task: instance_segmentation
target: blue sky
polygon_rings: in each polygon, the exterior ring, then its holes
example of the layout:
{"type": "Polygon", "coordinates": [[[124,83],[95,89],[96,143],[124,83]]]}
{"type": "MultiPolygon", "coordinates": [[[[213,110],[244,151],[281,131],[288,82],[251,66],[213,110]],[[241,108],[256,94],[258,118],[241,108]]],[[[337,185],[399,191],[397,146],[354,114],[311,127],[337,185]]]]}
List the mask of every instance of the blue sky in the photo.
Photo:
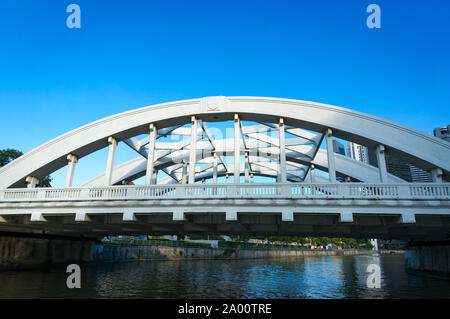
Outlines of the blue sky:
{"type": "Polygon", "coordinates": [[[218,95],[268,96],[316,101],[349,108],[382,117],[430,133],[434,127],[447,125],[450,119],[450,33],[450,2],[439,0],[417,1],[392,0],[244,1],[114,1],[98,0],[46,1],[2,0],[0,8],[0,106],[2,113],[0,120],[0,148],[15,148],[26,152],[65,132],[103,117],[138,107],[175,100],[218,95]],[[66,28],[66,7],[71,3],[77,3],[82,9],[82,29],[66,28]],[[376,2],[381,8],[382,29],[369,29],[366,25],[366,6],[376,2]]]}

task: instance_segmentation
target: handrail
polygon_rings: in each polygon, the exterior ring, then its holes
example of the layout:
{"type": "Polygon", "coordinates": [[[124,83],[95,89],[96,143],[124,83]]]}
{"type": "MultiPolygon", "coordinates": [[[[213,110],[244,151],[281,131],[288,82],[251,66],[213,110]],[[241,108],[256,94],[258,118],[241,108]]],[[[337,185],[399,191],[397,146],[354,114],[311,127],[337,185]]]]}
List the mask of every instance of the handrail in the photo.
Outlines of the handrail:
{"type": "Polygon", "coordinates": [[[134,186],[117,186],[82,188],[56,188],[8,189],[0,190],[0,202],[69,201],[124,200],[175,199],[202,199],[251,198],[255,199],[266,198],[310,199],[429,199],[445,200],[450,199],[450,183],[433,183],[423,184],[413,183],[391,184],[341,183],[253,183],[251,184],[186,184],[164,185],[134,186]]]}

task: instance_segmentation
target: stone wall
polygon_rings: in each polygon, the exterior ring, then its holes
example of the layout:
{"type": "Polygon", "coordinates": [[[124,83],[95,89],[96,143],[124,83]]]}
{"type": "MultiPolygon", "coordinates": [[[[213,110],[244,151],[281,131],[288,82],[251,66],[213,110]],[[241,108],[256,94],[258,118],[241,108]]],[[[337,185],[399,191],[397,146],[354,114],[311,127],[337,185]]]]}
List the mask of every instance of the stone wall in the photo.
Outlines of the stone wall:
{"type": "Polygon", "coordinates": [[[96,250],[99,249],[99,244],[94,241],[75,239],[35,238],[37,237],[18,237],[0,236],[0,270],[19,269],[28,269],[42,266],[59,264],[80,263],[93,261],[96,254],[96,250]]]}
{"type": "Polygon", "coordinates": [[[115,245],[109,244],[102,247],[98,252],[94,259],[100,261],[142,260],[169,260],[192,259],[247,259],[270,258],[295,257],[316,256],[330,256],[364,254],[368,254],[370,251],[348,250],[334,250],[330,251],[308,250],[263,250],[241,249],[221,249],[199,248],[169,247],[162,247],[130,245],[115,245]]]}
{"type": "Polygon", "coordinates": [[[405,263],[407,271],[408,270],[426,272],[437,275],[443,275],[450,278],[450,243],[448,242],[439,244],[418,244],[407,248],[405,255],[405,263]]]}
{"type": "Polygon", "coordinates": [[[321,251],[313,250],[267,250],[233,249],[192,248],[178,247],[159,247],[144,245],[125,245],[103,244],[92,240],[74,239],[4,236],[0,236],[0,270],[32,269],[44,266],[65,265],[72,263],[80,264],[90,262],[107,262],[137,260],[165,260],[198,259],[246,259],[315,256],[366,254],[370,251],[346,250],[321,251]]]}

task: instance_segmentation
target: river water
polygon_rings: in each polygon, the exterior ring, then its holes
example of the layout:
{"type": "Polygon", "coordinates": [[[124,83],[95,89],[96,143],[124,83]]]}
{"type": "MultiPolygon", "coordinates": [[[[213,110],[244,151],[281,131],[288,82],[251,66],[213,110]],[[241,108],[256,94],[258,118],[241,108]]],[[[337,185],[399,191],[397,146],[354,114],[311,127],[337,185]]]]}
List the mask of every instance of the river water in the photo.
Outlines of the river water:
{"type": "Polygon", "coordinates": [[[146,261],[140,262],[106,263],[99,265],[85,265],[81,267],[81,289],[68,289],[66,285],[67,274],[64,269],[0,272],[0,298],[322,298],[450,298],[450,281],[414,275],[405,272],[403,255],[360,255],[354,256],[300,257],[277,259],[242,260],[146,261]],[[381,271],[381,288],[367,288],[367,268],[368,264],[379,264],[381,271]]]}

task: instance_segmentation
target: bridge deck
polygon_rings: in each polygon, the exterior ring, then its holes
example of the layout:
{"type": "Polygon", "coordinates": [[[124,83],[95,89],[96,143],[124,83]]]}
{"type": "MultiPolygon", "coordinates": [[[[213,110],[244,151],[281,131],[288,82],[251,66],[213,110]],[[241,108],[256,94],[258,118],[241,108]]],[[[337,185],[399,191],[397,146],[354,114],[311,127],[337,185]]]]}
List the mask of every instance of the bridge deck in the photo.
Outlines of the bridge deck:
{"type": "Polygon", "coordinates": [[[340,183],[314,184],[274,183],[256,184],[217,184],[130,186],[120,186],[85,188],[45,188],[0,190],[0,231],[37,232],[70,235],[155,234],[243,234],[354,237],[412,239],[444,239],[450,232],[450,184],[380,184],[340,183]]]}

